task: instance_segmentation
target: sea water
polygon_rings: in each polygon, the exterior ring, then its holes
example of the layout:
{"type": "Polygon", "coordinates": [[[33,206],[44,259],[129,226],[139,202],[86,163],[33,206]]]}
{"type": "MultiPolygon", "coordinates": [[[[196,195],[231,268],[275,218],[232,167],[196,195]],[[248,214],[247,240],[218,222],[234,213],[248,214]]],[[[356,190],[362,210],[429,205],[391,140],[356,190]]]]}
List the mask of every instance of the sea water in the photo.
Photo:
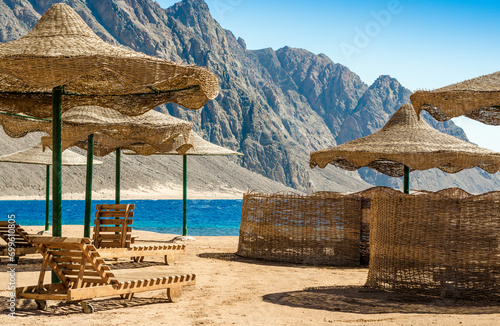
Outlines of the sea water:
{"type": "MultiPolygon", "coordinates": [[[[187,200],[187,218],[188,236],[238,236],[241,217],[242,200],[187,200]]],[[[141,230],[172,234],[182,234],[183,217],[182,200],[122,200],[121,204],[135,204],[133,228],[137,230],[141,230]]],[[[15,214],[16,223],[23,225],[45,225],[45,200],[17,200],[15,201],[0,201],[1,211],[0,220],[7,220],[7,215],[15,214]]],[[[83,200],[62,200],[62,223],[69,225],[83,225],[85,208],[83,200]]],[[[115,201],[93,200],[92,205],[91,221],[93,225],[96,204],[113,204],[115,201]]]]}

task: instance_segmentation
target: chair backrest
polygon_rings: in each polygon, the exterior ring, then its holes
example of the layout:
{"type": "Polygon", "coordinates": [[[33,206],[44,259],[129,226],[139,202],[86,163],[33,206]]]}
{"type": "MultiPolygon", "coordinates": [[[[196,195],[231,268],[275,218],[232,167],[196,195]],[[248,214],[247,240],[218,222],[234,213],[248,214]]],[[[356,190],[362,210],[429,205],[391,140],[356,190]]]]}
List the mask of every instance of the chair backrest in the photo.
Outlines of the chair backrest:
{"type": "Polygon", "coordinates": [[[7,221],[0,221],[0,236],[5,242],[10,243],[9,238],[13,236],[14,238],[14,242],[17,248],[24,247],[32,247],[32,245],[28,234],[20,225],[16,224],[12,224],[7,221]]]}
{"type": "Polygon", "coordinates": [[[115,277],[88,238],[43,237],[38,237],[34,236],[32,241],[37,250],[43,255],[44,259],[39,281],[39,286],[43,285],[43,278],[47,265],[51,268],[61,281],[64,287],[73,289],[87,287],[95,285],[109,284],[118,283],[115,277]]]}
{"type": "Polygon", "coordinates": [[[97,205],[96,210],[94,226],[94,232],[93,239],[95,247],[100,248],[130,248],[131,244],[131,238],[132,226],[135,204],[109,204],[107,205],[97,205]]]}

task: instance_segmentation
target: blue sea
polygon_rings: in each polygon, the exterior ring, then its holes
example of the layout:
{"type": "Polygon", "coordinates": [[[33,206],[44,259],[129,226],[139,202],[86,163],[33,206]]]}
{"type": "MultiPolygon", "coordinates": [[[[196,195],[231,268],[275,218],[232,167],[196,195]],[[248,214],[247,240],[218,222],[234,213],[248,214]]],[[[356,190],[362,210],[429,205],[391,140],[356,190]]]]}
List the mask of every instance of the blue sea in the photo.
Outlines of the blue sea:
{"type": "MultiPolygon", "coordinates": [[[[241,217],[242,200],[187,200],[187,218],[188,236],[238,236],[241,217]]],[[[135,204],[133,228],[139,230],[151,231],[172,234],[182,234],[182,200],[123,200],[121,204],[135,204]]],[[[21,200],[19,201],[0,201],[2,214],[0,220],[7,220],[7,215],[14,214],[17,223],[24,225],[45,225],[45,200],[21,200]]],[[[85,208],[83,200],[63,200],[62,208],[63,214],[63,235],[64,233],[64,224],[73,225],[83,225],[85,208]]],[[[93,224],[96,204],[111,204],[115,201],[103,200],[94,200],[91,218],[93,224]]]]}

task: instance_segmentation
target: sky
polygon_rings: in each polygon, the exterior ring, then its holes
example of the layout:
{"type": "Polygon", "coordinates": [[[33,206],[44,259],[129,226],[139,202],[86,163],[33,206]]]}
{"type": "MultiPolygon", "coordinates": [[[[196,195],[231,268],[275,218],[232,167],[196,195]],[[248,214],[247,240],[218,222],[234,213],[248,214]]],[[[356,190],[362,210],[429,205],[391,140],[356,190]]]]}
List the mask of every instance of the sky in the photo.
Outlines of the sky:
{"type": "MultiPolygon", "coordinates": [[[[313,0],[306,1],[289,0],[205,0],[212,15],[224,29],[231,30],[236,37],[243,37],[249,49],[272,48],[276,50],[284,46],[306,49],[316,54],[325,53],[333,62],[345,65],[369,85],[381,75],[389,75],[411,90],[434,89],[500,70],[500,25],[497,20],[500,13],[500,1],[486,0],[465,1],[445,0],[313,0]]],[[[464,130],[471,141],[481,146],[500,151],[500,126],[488,126],[467,118],[455,118],[454,122],[464,130]]],[[[179,1],[174,0],[156,0],[165,9],[179,1]]]]}

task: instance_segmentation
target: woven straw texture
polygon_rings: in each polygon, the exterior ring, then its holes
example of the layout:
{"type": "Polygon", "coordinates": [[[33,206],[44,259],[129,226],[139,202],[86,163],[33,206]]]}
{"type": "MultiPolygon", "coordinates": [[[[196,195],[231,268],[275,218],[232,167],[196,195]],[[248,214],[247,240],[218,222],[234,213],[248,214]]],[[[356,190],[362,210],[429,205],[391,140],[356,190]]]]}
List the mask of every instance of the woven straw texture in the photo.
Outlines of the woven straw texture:
{"type": "MultiPolygon", "coordinates": [[[[44,151],[41,143],[31,148],[6,155],[0,156],[0,162],[21,163],[25,164],[48,165],[52,165],[52,151],[48,149],[44,151]]],[[[62,155],[62,166],[85,166],[87,163],[87,158],[84,156],[74,152],[70,150],[66,150],[62,155]]],[[[102,165],[103,163],[97,160],[93,160],[93,165],[102,165]]]]}
{"type": "Polygon", "coordinates": [[[412,106],[406,103],[395,113],[382,129],[371,135],[351,141],[341,145],[310,153],[310,164],[312,168],[316,166],[323,168],[329,163],[347,170],[354,170],[364,167],[369,167],[392,177],[402,177],[404,173],[404,164],[412,170],[424,170],[436,168],[448,173],[455,173],[465,169],[478,167],[490,173],[497,173],[500,169],[500,153],[495,152],[458,139],[440,132],[431,127],[424,120],[419,120],[412,106]]]}
{"type": "Polygon", "coordinates": [[[360,232],[360,263],[362,266],[366,266],[369,264],[370,252],[370,247],[369,243],[370,239],[370,230],[371,208],[371,202],[374,195],[379,191],[384,191],[389,194],[394,193],[400,193],[400,192],[391,188],[387,187],[373,187],[366,190],[355,193],[350,194],[345,196],[356,198],[361,201],[361,214],[360,221],[361,219],[360,232]]]}
{"type": "MultiPolygon", "coordinates": [[[[160,151],[168,151],[178,149],[172,141],[180,135],[188,137],[191,131],[192,123],[155,111],[150,111],[140,116],[132,117],[126,116],[114,110],[100,107],[77,107],[64,112],[62,116],[63,123],[62,142],[63,150],[75,145],[86,149],[88,135],[95,134],[94,154],[98,156],[104,156],[120,148],[129,149],[142,155],[150,155],[160,151]]],[[[27,132],[41,131],[52,135],[52,125],[50,119],[37,119],[9,114],[0,114],[0,123],[8,135],[12,137],[23,137],[27,132]]],[[[42,137],[42,144],[50,148],[52,144],[52,137],[42,137]]],[[[182,151],[188,150],[191,145],[181,147],[182,151]]]]}
{"type": "Polygon", "coordinates": [[[105,43],[89,28],[78,14],[66,4],[55,4],[44,14],[34,28],[25,37],[0,45],[0,108],[4,111],[22,113],[37,117],[50,117],[52,113],[51,91],[53,87],[64,85],[63,110],[78,106],[98,105],[112,108],[128,115],[139,115],[163,103],[174,102],[188,108],[199,109],[209,100],[214,99],[218,93],[217,77],[206,69],[190,65],[182,65],[105,43]]]}
{"type": "Polygon", "coordinates": [[[245,257],[276,261],[317,265],[354,266],[359,266],[360,262],[359,248],[360,244],[361,202],[357,197],[331,193],[324,192],[305,196],[290,194],[269,194],[250,193],[244,194],[238,250],[237,254],[245,257]]]}
{"type": "MultiPolygon", "coordinates": [[[[195,132],[191,130],[189,135],[189,139],[187,142],[182,135],[173,140],[172,145],[171,144],[172,149],[167,151],[158,151],[153,154],[162,155],[183,155],[206,156],[243,156],[243,154],[221,146],[216,145],[205,140],[195,132]],[[175,149],[184,148],[185,145],[190,145],[189,149],[184,152],[175,149]]],[[[136,155],[139,153],[132,151],[126,150],[123,154],[132,155],[136,155]]]]}
{"type": "Polygon", "coordinates": [[[367,285],[371,287],[396,291],[451,297],[500,299],[500,192],[493,192],[475,196],[456,189],[449,189],[440,193],[408,195],[396,193],[377,192],[372,199],[371,208],[370,265],[367,285]]]}
{"type": "Polygon", "coordinates": [[[446,121],[452,118],[464,115],[470,118],[484,123],[490,125],[500,125],[500,72],[496,72],[491,74],[479,77],[431,91],[418,91],[411,95],[410,99],[418,115],[421,110],[427,110],[437,121],[446,121]]]}

